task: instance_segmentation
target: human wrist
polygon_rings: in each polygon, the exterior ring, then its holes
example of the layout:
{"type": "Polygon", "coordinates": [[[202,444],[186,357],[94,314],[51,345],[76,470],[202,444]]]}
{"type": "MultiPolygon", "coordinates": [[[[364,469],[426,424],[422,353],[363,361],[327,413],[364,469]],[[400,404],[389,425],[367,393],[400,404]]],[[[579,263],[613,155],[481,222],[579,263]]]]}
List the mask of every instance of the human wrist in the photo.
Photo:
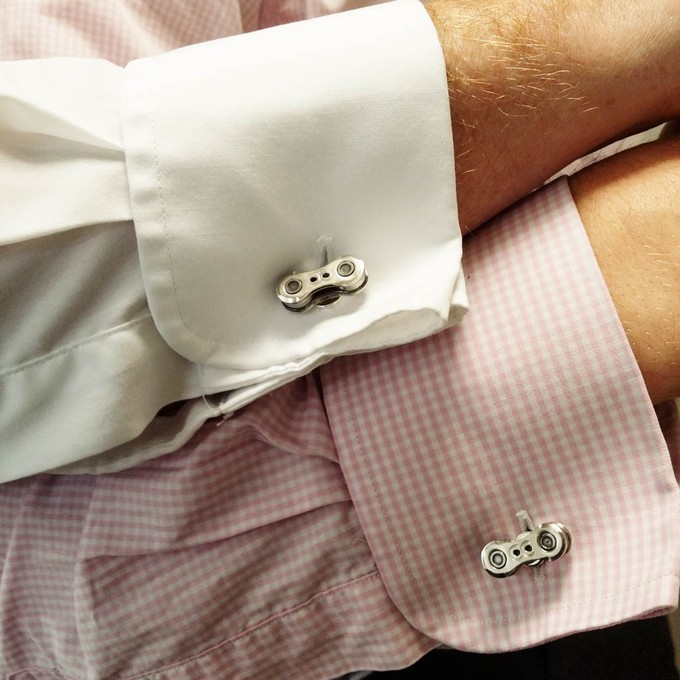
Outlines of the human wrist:
{"type": "Polygon", "coordinates": [[[575,202],[610,294],[653,402],[658,403],[680,396],[680,286],[680,230],[678,223],[680,204],[676,189],[680,180],[680,139],[676,138],[635,148],[587,168],[569,179],[575,202]]]}
{"type": "MultiPolygon", "coordinates": [[[[628,132],[662,121],[668,112],[659,94],[658,76],[644,78],[647,67],[639,56],[617,59],[625,49],[604,60],[602,48],[596,45],[605,18],[599,4],[585,0],[575,3],[562,0],[531,4],[523,0],[514,0],[499,7],[497,3],[437,0],[426,6],[439,35],[446,62],[449,87],[461,224],[465,232],[474,228],[544,182],[551,175],[581,155],[628,132]]],[[[611,29],[606,44],[612,46],[623,39],[611,29]]]]}

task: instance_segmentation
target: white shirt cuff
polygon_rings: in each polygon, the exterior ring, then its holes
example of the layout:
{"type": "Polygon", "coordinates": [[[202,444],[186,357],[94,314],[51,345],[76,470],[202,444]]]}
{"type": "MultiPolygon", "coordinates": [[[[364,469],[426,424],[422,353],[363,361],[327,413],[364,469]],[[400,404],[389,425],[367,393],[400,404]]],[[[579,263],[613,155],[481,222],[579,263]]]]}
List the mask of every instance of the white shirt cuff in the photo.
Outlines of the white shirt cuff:
{"type": "Polygon", "coordinates": [[[444,62],[436,32],[424,8],[415,0],[403,1],[203,44],[131,63],[125,72],[107,62],[69,59],[0,64],[1,114],[0,168],[9,178],[1,192],[0,281],[11,292],[1,309],[7,321],[0,370],[0,386],[14,396],[0,406],[0,434],[6,445],[0,464],[1,482],[109,453],[106,464],[127,466],[165,453],[184,443],[206,418],[230,412],[336,356],[404,343],[435,332],[457,321],[467,308],[457,216],[450,116],[444,62]],[[333,306],[298,315],[285,309],[274,294],[277,282],[288,273],[319,266],[319,238],[331,243],[336,254],[362,258],[370,275],[366,288],[333,306]],[[198,397],[187,417],[153,419],[164,404],[198,397]],[[34,275],[38,255],[50,261],[49,269],[34,275]],[[19,268],[19,249],[30,265],[19,268]]]}
{"type": "Polygon", "coordinates": [[[434,333],[460,318],[467,305],[460,268],[461,236],[457,220],[451,127],[443,55],[432,23],[419,1],[402,1],[197,45],[129,64],[126,74],[123,101],[123,137],[144,282],[153,319],[164,340],[178,353],[205,368],[206,391],[228,389],[276,376],[293,375],[334,355],[396,345],[434,333]],[[331,307],[298,314],[286,310],[275,295],[276,284],[288,273],[320,267],[319,239],[331,240],[336,256],[352,255],[364,261],[370,278],[365,289],[331,307]]]}

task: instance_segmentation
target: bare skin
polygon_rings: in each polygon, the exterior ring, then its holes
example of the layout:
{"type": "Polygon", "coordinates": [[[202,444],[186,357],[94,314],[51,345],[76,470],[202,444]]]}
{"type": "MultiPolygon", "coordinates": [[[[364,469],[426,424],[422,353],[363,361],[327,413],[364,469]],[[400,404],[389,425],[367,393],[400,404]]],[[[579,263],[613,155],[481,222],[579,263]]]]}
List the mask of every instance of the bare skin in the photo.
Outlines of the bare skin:
{"type": "Polygon", "coordinates": [[[680,396],[680,137],[670,137],[661,141],[635,148],[585,169],[570,179],[570,187],[595,254],[653,402],[658,403],[680,396]]]}
{"type": "MultiPolygon", "coordinates": [[[[460,222],[464,232],[472,230],[537,187],[566,164],[615,139],[680,116],[680,25],[677,21],[677,0],[653,0],[647,3],[623,3],[611,0],[437,0],[426,6],[442,43],[450,95],[460,222]]],[[[605,279],[654,403],[680,396],[680,196],[680,144],[672,140],[634,150],[588,168],[573,178],[570,185],[605,279]]]]}
{"type": "Polygon", "coordinates": [[[593,149],[619,137],[680,115],[680,34],[676,0],[655,0],[651,3],[621,3],[616,0],[436,0],[426,6],[438,32],[445,58],[450,92],[460,218],[463,231],[471,230],[534,189],[565,165],[593,149]]]}

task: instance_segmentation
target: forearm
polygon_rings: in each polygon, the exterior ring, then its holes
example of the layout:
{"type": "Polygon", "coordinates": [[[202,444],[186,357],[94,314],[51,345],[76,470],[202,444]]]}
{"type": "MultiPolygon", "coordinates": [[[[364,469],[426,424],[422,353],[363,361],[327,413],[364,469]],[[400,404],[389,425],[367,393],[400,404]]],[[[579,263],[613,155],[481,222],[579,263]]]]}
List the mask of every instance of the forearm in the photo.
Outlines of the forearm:
{"type": "Polygon", "coordinates": [[[680,236],[680,137],[635,148],[585,169],[570,179],[571,190],[593,249],[653,402],[658,403],[680,395],[680,236]]]}
{"type": "Polygon", "coordinates": [[[674,31],[670,3],[665,0],[656,3],[641,22],[636,8],[623,10],[616,5],[617,22],[608,24],[607,2],[588,0],[548,0],[536,3],[517,0],[499,3],[437,0],[427,6],[443,46],[450,92],[460,217],[463,230],[471,230],[536,187],[563,166],[601,144],[628,132],[673,117],[680,97],[677,58],[669,57],[680,43],[674,31]],[[640,39],[650,31],[654,32],[653,42],[640,39]],[[644,42],[639,51],[634,46],[644,42]]]}

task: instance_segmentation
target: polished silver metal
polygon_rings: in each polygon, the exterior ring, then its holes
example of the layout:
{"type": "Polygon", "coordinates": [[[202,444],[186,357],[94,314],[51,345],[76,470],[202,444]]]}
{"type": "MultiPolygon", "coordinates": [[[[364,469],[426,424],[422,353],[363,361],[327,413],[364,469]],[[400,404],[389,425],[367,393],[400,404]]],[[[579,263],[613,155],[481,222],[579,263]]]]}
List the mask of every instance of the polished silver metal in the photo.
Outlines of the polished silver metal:
{"type": "Polygon", "coordinates": [[[328,306],[338,301],[341,296],[357,293],[364,288],[368,280],[368,276],[363,261],[357,258],[346,256],[327,263],[318,269],[288,275],[281,280],[276,290],[277,297],[288,310],[295,312],[302,312],[317,307],[328,306]]]}
{"type": "Polygon", "coordinates": [[[302,288],[302,283],[299,279],[295,278],[291,278],[287,280],[285,287],[286,293],[293,295],[297,294],[302,288]]]}
{"type": "Polygon", "coordinates": [[[340,276],[345,277],[351,276],[354,271],[354,267],[353,263],[347,260],[338,265],[337,271],[340,276]]]}
{"type": "MultiPolygon", "coordinates": [[[[527,511],[522,509],[516,513],[516,514],[520,527],[520,533],[528,532],[534,530],[535,524],[527,511]]],[[[539,559],[531,562],[527,562],[525,566],[533,567],[540,566],[543,561],[539,559]]]]}
{"type": "Polygon", "coordinates": [[[566,526],[557,522],[549,522],[535,526],[531,529],[520,533],[515,539],[506,541],[498,540],[488,543],[483,549],[481,555],[482,567],[493,576],[501,578],[512,575],[523,565],[534,567],[538,566],[546,561],[553,561],[560,558],[568,552],[571,546],[571,535],[566,526]]]}

